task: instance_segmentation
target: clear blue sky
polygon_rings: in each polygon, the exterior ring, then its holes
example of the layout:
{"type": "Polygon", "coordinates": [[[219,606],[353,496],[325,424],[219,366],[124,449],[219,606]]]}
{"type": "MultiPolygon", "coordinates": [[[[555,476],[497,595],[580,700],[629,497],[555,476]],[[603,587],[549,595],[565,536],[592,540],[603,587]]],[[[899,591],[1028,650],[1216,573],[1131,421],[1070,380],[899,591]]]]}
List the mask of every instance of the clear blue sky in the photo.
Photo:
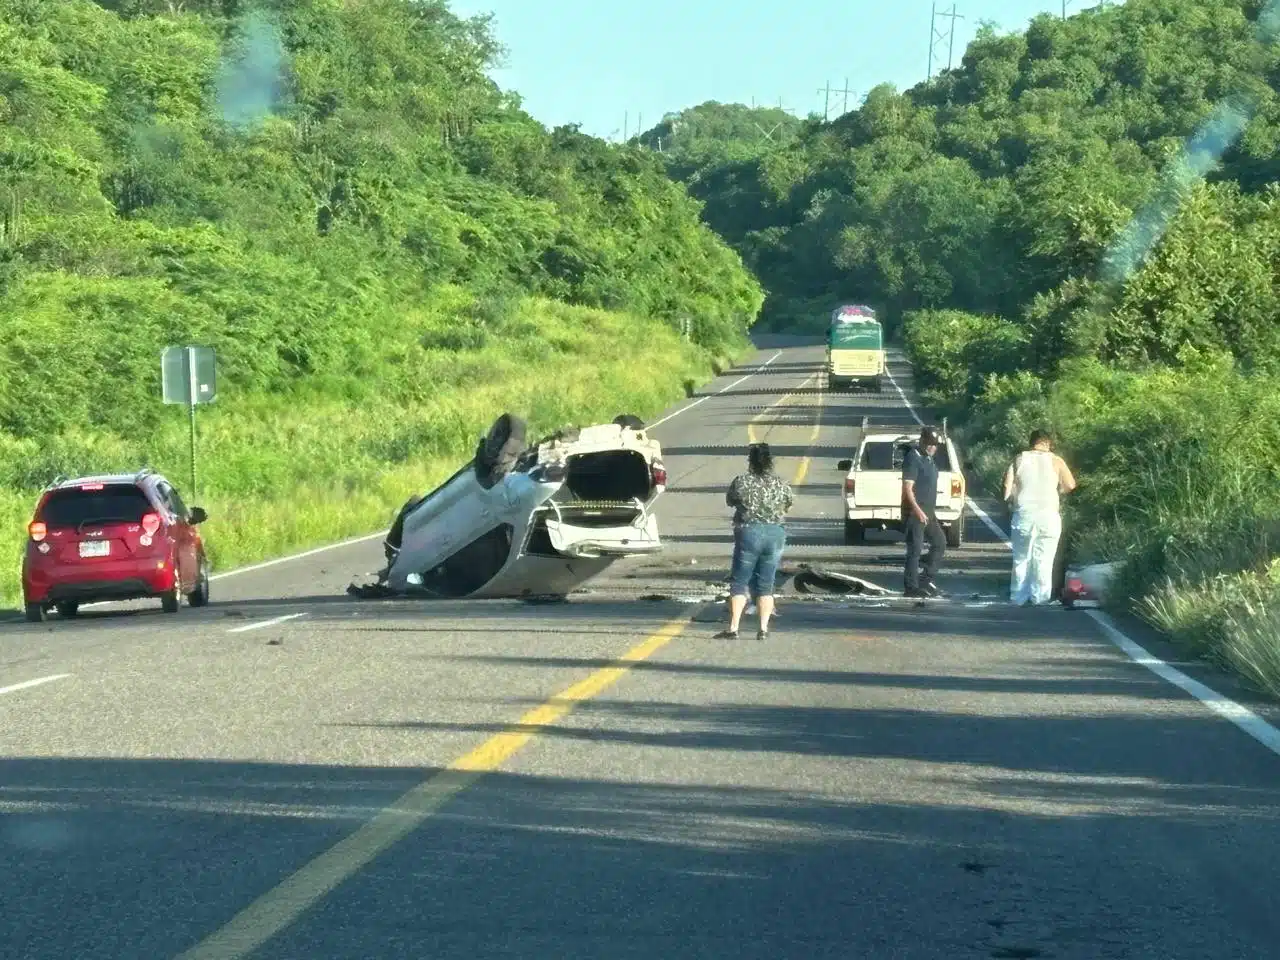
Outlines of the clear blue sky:
{"type": "MultiPolygon", "coordinates": [[[[578,122],[586,133],[606,138],[621,137],[625,121],[634,136],[639,121],[650,128],[666,114],[709,100],[777,105],[779,100],[799,116],[824,109],[822,89],[828,82],[839,91],[848,81],[850,110],[872,86],[887,81],[904,90],[925,78],[930,42],[930,0],[644,0],[450,0],[450,8],[461,17],[493,12],[496,37],[508,50],[506,66],[491,73],[499,86],[522,94],[525,109],[546,126],[578,122]]],[[[1061,0],[954,0],[957,15],[953,58],[956,65],[981,21],[992,21],[1002,33],[1024,29],[1031,17],[1043,12],[1061,15],[1061,0]]],[[[1067,15],[1095,5],[1098,0],[1070,0],[1067,15]]],[[[844,94],[831,93],[832,116],[844,109],[844,94]]],[[[946,43],[935,54],[935,69],[946,66],[946,43]]],[[[950,10],[952,0],[938,0],[939,11],[950,10]]],[[[945,34],[947,22],[939,16],[936,27],[945,34]]]]}

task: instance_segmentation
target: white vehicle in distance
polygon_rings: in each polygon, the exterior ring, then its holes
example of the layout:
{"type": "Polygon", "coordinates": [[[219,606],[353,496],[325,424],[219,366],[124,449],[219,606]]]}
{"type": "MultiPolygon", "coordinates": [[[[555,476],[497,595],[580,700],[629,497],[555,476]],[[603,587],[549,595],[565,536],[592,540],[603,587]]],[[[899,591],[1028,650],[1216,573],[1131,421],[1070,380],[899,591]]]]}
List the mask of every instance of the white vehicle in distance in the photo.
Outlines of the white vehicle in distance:
{"type": "Polygon", "coordinates": [[[618,559],[662,550],[653,502],[666,488],[667,478],[660,445],[637,418],[622,415],[612,423],[562,430],[526,448],[523,421],[504,413],[480,440],[475,457],[436,490],[406,502],[384,541],[388,563],[374,586],[348,588],[356,596],[416,595],[441,598],[562,597],[603,571],[618,559]]]}
{"type": "MultiPolygon", "coordinates": [[[[872,429],[864,416],[856,458],[839,461],[838,468],[846,473],[842,492],[845,542],[851,544],[865,542],[865,532],[870,529],[903,531],[902,470],[907,451],[918,445],[919,431],[904,433],[898,428],[872,429]]],[[[938,469],[937,516],[949,546],[959,548],[964,540],[966,484],[958,449],[948,434],[944,418],[942,429],[942,440],[933,457],[938,469]]]]}

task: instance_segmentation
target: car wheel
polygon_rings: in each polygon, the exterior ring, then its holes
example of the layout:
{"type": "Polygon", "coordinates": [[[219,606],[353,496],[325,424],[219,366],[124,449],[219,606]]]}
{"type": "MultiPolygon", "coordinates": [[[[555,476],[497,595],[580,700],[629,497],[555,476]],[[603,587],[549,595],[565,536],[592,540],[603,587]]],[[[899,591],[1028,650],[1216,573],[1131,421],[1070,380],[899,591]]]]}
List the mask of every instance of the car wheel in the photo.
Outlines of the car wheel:
{"type": "Polygon", "coordinates": [[[29,622],[45,622],[47,618],[47,609],[43,604],[37,603],[29,603],[25,605],[25,619],[29,622]]]}
{"type": "Polygon", "coordinates": [[[482,485],[487,488],[496,484],[509,472],[525,449],[526,423],[508,412],[497,419],[481,442],[476,458],[476,473],[482,485]]]}
{"type": "Polygon", "coordinates": [[[844,539],[846,544],[858,544],[865,541],[865,529],[861,522],[853,520],[846,520],[844,527],[844,539]]]}
{"type": "Polygon", "coordinates": [[[194,591],[187,595],[190,607],[202,607],[208,605],[210,597],[210,588],[207,562],[202,561],[198,583],[194,591]]]}
{"type": "Polygon", "coordinates": [[[161,595],[161,603],[163,612],[171,614],[178,612],[180,605],[179,596],[180,598],[179,589],[176,585],[174,588],[166,592],[161,595]]]}
{"type": "Polygon", "coordinates": [[[74,602],[64,602],[56,604],[56,609],[60,617],[69,618],[76,616],[79,608],[79,604],[74,602]]]}
{"type": "Polygon", "coordinates": [[[949,547],[956,548],[961,547],[964,541],[964,533],[965,517],[962,513],[946,530],[946,542],[949,547]]]}

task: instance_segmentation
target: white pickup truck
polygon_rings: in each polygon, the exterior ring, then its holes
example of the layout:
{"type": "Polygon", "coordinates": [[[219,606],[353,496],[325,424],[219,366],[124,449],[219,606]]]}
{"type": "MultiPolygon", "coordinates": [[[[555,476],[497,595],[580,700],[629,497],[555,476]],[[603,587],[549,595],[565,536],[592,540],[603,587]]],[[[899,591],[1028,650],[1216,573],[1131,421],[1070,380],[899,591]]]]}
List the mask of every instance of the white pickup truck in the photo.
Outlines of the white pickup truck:
{"type": "MultiPolygon", "coordinates": [[[[895,428],[872,429],[864,416],[856,458],[839,461],[838,468],[846,472],[842,495],[844,506],[845,542],[851,544],[864,542],[866,529],[903,530],[902,487],[903,464],[907,451],[918,443],[919,431],[905,433],[895,428]]],[[[933,457],[938,469],[937,517],[945,532],[948,545],[957,549],[963,544],[966,500],[966,484],[958,449],[947,433],[944,419],[941,442],[933,457]]]]}

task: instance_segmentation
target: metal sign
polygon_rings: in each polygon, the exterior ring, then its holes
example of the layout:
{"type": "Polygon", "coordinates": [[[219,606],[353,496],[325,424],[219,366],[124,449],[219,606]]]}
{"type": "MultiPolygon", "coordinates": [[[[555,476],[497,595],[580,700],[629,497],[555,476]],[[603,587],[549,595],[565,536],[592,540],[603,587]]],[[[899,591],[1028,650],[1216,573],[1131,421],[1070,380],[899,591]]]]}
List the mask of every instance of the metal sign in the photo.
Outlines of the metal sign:
{"type": "Polygon", "coordinates": [[[164,404],[186,404],[189,409],[190,431],[190,456],[191,478],[190,496],[194,498],[197,494],[196,443],[196,406],[201,403],[209,403],[216,398],[216,371],[215,352],[213,348],[190,346],[184,347],[170,346],[162,351],[162,395],[164,404]]]}
{"type": "Polygon", "coordinates": [[[214,348],[193,346],[185,347],[170,346],[162,352],[162,390],[164,403],[192,405],[211,402],[216,398],[216,363],[214,348]]]}

